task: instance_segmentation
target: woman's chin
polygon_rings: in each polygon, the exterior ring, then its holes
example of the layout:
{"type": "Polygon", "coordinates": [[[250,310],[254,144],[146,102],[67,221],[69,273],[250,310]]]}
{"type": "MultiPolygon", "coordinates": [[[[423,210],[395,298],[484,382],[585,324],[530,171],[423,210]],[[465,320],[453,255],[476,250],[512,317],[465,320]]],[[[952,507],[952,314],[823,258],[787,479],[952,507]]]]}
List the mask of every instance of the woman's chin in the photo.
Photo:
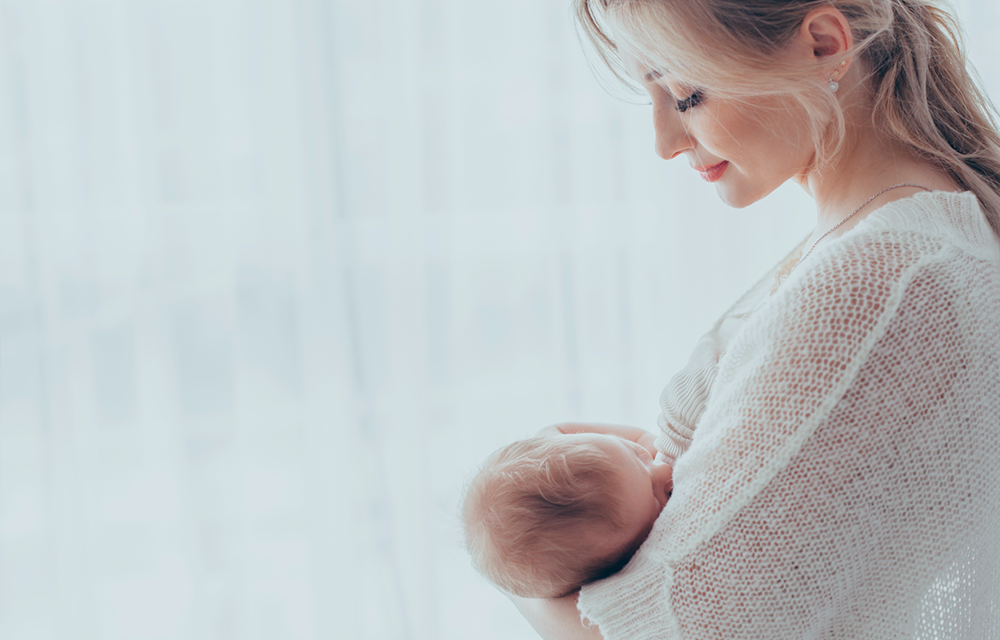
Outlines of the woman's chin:
{"type": "Polygon", "coordinates": [[[716,184],[717,194],[725,204],[733,208],[741,209],[760,201],[774,191],[780,186],[781,182],[771,181],[764,183],[756,182],[752,184],[742,183],[736,180],[738,177],[734,171],[733,175],[726,176],[716,184]],[[731,181],[726,180],[728,177],[731,181]]]}
{"type": "Polygon", "coordinates": [[[733,208],[742,209],[757,201],[759,198],[743,190],[733,188],[717,182],[717,192],[721,200],[727,205],[733,208]]]}

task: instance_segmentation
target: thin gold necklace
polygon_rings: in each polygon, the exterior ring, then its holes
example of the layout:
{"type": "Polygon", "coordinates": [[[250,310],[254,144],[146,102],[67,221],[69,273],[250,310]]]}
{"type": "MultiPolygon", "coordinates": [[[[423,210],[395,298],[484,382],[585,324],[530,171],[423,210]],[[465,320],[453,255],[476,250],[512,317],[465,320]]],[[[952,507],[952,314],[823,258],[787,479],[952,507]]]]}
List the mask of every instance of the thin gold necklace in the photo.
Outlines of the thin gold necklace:
{"type": "Polygon", "coordinates": [[[829,235],[845,223],[876,198],[889,190],[905,186],[919,188],[929,192],[932,190],[924,186],[910,183],[900,183],[886,188],[880,191],[869,198],[860,206],[830,229],[823,234],[785,273],[785,267],[782,268],[783,273],[780,273],[774,286],[771,291],[772,296],[791,274],[812,252],[819,243],[829,235]]]}
{"type": "Polygon", "coordinates": [[[922,185],[907,183],[901,183],[887,187],[870,197],[865,202],[822,235],[812,245],[796,263],[792,268],[792,270],[804,261],[811,253],[820,242],[853,217],[862,209],[879,196],[892,189],[903,187],[911,187],[920,188],[930,192],[930,189],[922,185]]]}

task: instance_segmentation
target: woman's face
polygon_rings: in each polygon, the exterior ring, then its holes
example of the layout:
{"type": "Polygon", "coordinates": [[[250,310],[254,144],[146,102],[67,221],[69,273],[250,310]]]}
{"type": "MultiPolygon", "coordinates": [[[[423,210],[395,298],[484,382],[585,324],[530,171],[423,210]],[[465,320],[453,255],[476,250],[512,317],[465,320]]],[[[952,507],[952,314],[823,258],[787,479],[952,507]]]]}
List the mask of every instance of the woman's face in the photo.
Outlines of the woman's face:
{"type": "Polygon", "coordinates": [[[741,208],[760,200],[790,178],[803,182],[813,163],[814,153],[805,112],[788,101],[772,97],[739,100],[714,96],[709,92],[673,81],[668,75],[634,63],[633,68],[652,98],[656,153],[667,160],[683,155],[701,177],[714,183],[722,200],[731,206],[741,208]]]}

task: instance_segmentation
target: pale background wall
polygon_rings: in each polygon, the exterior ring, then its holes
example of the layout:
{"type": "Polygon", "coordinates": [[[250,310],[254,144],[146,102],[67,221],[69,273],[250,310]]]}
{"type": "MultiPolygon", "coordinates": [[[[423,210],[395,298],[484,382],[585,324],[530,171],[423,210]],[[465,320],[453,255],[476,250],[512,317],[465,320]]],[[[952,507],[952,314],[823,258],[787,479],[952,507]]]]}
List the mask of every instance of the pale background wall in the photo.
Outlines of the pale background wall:
{"type": "MultiPolygon", "coordinates": [[[[219,639],[493,639],[534,637],[507,601],[472,572],[460,543],[454,511],[463,480],[486,453],[547,423],[571,419],[616,421],[654,428],[659,390],[716,316],[810,228],[810,200],[793,184],[746,210],[728,210],[682,161],[667,164],[653,155],[648,107],[624,104],[603,92],[586,67],[564,0],[481,2],[457,0],[0,0],[0,635],[4,640],[219,639]]],[[[968,0],[958,5],[970,33],[970,52],[994,98],[1000,95],[1000,7],[995,0],[968,0]]]]}

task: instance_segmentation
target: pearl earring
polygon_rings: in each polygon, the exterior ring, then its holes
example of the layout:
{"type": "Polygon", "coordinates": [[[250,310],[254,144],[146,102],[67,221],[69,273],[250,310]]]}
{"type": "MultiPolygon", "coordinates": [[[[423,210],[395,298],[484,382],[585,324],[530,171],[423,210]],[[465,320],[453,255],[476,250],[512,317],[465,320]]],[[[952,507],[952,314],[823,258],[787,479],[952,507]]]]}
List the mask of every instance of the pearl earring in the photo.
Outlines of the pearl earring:
{"type": "Polygon", "coordinates": [[[828,89],[832,92],[836,92],[839,88],[839,84],[837,80],[847,64],[847,60],[843,60],[840,64],[839,68],[835,69],[827,84],[828,89]]]}

